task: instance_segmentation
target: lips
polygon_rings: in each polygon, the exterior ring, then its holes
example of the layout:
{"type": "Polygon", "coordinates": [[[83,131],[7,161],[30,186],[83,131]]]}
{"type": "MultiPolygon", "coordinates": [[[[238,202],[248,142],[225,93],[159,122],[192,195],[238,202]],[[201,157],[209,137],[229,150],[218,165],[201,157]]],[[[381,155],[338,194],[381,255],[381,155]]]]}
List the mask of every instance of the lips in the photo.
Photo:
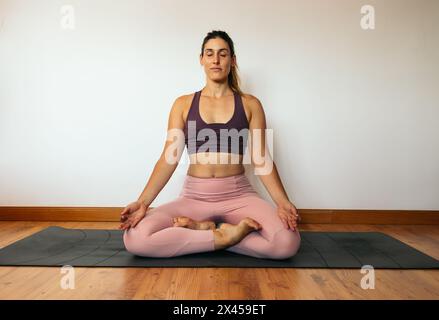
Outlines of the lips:
{"type": "Polygon", "coordinates": [[[219,68],[211,68],[211,70],[216,71],[220,71],[223,69],[219,68]]]}

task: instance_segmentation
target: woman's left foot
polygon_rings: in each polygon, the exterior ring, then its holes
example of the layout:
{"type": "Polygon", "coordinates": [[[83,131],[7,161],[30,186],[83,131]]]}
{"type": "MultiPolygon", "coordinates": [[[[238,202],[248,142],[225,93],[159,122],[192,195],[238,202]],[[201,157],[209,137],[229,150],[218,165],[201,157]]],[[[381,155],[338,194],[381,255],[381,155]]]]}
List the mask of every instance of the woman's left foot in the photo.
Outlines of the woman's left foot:
{"type": "Polygon", "coordinates": [[[176,227],[182,227],[191,229],[196,230],[215,230],[216,228],[215,222],[211,221],[197,221],[190,218],[189,217],[181,216],[182,217],[177,217],[173,218],[173,226],[176,227]]]}

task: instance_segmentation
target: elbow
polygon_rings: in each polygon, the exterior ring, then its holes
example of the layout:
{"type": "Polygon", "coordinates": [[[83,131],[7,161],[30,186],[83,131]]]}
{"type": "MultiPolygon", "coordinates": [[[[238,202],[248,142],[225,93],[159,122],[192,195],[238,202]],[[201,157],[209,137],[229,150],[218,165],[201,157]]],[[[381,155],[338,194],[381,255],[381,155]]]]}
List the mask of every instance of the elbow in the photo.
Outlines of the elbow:
{"type": "Polygon", "coordinates": [[[254,174],[258,176],[266,176],[270,175],[273,171],[273,163],[271,162],[267,162],[265,165],[261,166],[254,166],[254,174]]]}
{"type": "Polygon", "coordinates": [[[267,175],[271,174],[272,171],[274,166],[274,162],[271,157],[264,157],[256,156],[252,158],[252,164],[255,175],[267,175]]]}

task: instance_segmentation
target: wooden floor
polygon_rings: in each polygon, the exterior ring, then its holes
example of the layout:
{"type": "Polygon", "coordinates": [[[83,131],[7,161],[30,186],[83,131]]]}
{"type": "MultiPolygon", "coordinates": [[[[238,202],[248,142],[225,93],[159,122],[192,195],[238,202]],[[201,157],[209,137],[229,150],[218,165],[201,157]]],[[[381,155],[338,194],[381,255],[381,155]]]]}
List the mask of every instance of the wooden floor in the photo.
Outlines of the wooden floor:
{"type": "MultiPolygon", "coordinates": [[[[93,268],[75,267],[75,289],[61,289],[61,279],[64,275],[59,267],[0,267],[0,299],[185,299],[310,299],[439,299],[439,270],[397,270],[375,269],[375,289],[366,290],[361,288],[361,278],[365,275],[360,273],[360,269],[249,268],[93,268]]],[[[377,231],[386,233],[434,257],[439,260],[439,226],[381,225],[304,225],[298,229],[305,231],[377,231]]],[[[68,228],[117,229],[118,222],[52,222],[0,221],[0,247],[4,247],[49,226],[60,226],[68,228]]]]}

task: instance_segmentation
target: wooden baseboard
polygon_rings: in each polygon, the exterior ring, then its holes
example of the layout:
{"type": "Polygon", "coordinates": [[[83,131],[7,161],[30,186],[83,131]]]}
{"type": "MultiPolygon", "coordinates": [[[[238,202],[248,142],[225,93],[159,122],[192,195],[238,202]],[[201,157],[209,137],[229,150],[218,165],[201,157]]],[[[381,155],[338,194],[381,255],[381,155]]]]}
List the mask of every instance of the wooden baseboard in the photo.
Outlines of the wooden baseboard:
{"type": "MultiPolygon", "coordinates": [[[[366,210],[344,209],[298,209],[302,219],[302,224],[384,224],[407,225],[439,225],[439,211],[417,210],[366,210]]],[[[0,220],[7,221],[90,221],[117,222],[123,207],[31,207],[33,206],[24,207],[0,206],[0,220]]]]}

